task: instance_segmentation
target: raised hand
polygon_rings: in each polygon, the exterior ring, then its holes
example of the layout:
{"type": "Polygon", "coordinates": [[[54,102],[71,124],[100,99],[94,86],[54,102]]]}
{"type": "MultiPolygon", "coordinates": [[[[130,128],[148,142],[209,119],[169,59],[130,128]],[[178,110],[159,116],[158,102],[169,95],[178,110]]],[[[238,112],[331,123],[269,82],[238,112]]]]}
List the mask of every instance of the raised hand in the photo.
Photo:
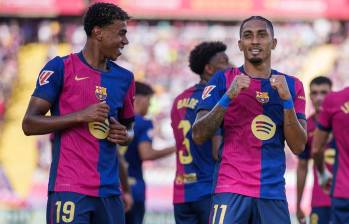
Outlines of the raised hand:
{"type": "Polygon", "coordinates": [[[111,142],[117,144],[121,144],[121,145],[127,142],[128,140],[127,128],[123,125],[118,122],[114,117],[111,117],[110,120],[110,124],[109,128],[110,128],[108,137],[106,138],[111,142]]]}
{"type": "Polygon", "coordinates": [[[277,90],[279,95],[282,100],[287,100],[291,98],[291,95],[286,81],[285,76],[281,75],[272,75],[270,79],[270,82],[271,86],[277,90]]]}
{"type": "Polygon", "coordinates": [[[84,122],[103,122],[108,118],[109,108],[109,107],[105,101],[94,104],[93,104],[82,110],[78,112],[78,117],[79,121],[84,122]]]}
{"type": "Polygon", "coordinates": [[[237,97],[243,89],[245,89],[249,87],[251,78],[245,75],[237,75],[234,79],[226,93],[227,94],[229,98],[233,99],[237,97]]]}

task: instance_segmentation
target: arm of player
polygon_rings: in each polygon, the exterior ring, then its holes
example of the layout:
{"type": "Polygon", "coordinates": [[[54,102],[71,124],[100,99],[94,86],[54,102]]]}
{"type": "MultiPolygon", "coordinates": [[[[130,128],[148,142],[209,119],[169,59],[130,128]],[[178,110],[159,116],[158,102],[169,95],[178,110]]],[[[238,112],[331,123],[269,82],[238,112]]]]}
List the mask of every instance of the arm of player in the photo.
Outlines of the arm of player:
{"type": "Polygon", "coordinates": [[[212,156],[215,161],[218,161],[219,157],[219,149],[222,142],[222,136],[220,135],[215,135],[214,137],[213,135],[212,142],[212,156]]]}
{"type": "Polygon", "coordinates": [[[119,163],[119,176],[121,184],[122,190],[122,196],[125,206],[125,212],[129,211],[131,208],[133,204],[133,199],[130,187],[128,181],[127,163],[124,158],[125,157],[121,156],[119,152],[117,152],[119,163]]]}
{"type": "Polygon", "coordinates": [[[211,111],[205,110],[200,110],[197,114],[196,119],[193,125],[193,129],[192,136],[193,139],[196,144],[202,144],[207,140],[212,138],[223,121],[224,115],[231,100],[235,99],[243,89],[248,88],[250,84],[250,77],[243,75],[237,75],[234,79],[229,88],[218,103],[214,107],[211,111]]]}
{"type": "Polygon", "coordinates": [[[306,179],[308,171],[308,160],[303,159],[299,159],[298,161],[297,168],[297,190],[296,209],[296,213],[298,220],[300,224],[305,224],[305,215],[301,207],[301,202],[303,194],[306,181],[306,179]]]}
{"type": "Polygon", "coordinates": [[[314,135],[312,145],[312,154],[317,171],[317,172],[319,179],[319,183],[326,193],[328,193],[330,188],[330,184],[332,179],[332,176],[326,168],[325,165],[324,156],[325,146],[327,143],[328,139],[330,135],[329,132],[317,128],[314,133],[314,135]]]}
{"type": "Polygon", "coordinates": [[[293,104],[293,100],[286,81],[285,76],[281,75],[272,75],[270,80],[271,86],[277,90],[280,97],[284,102],[284,133],[286,141],[292,152],[296,154],[300,154],[304,150],[307,140],[306,125],[306,121],[302,119],[297,119],[296,113],[293,104]],[[285,101],[289,105],[285,105],[285,101]]]}
{"type": "Polygon", "coordinates": [[[138,149],[140,156],[140,157],[143,161],[146,160],[154,160],[165,157],[169,155],[170,155],[176,151],[176,147],[172,146],[161,150],[157,150],[153,149],[152,144],[152,143],[148,141],[144,141],[139,144],[138,149]]]}
{"type": "Polygon", "coordinates": [[[46,114],[49,110],[51,106],[49,102],[43,99],[36,97],[32,96],[29,103],[27,110],[22,122],[22,128],[25,135],[38,135],[52,133],[50,132],[66,129],[82,123],[95,121],[100,122],[104,122],[108,115],[109,110],[109,106],[104,102],[97,103],[90,106],[80,111],[72,113],[62,116],[46,116],[46,114]]]}
{"type": "Polygon", "coordinates": [[[306,131],[306,121],[302,119],[297,119],[294,109],[290,109],[286,110],[284,108],[284,133],[286,140],[287,143],[293,153],[298,154],[302,153],[303,152],[307,137],[306,131]]]}

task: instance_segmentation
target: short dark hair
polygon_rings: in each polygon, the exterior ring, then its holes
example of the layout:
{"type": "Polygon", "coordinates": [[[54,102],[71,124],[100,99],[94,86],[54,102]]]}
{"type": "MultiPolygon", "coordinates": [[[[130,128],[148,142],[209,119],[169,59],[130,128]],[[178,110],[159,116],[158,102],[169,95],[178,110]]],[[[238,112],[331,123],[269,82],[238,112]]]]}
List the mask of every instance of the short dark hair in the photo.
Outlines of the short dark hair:
{"type": "Polygon", "coordinates": [[[154,93],[154,91],[151,86],[145,83],[138,81],[136,81],[135,84],[136,89],[136,93],[134,94],[139,95],[147,96],[155,94],[154,93]]]}
{"type": "Polygon", "coordinates": [[[251,20],[260,20],[266,22],[267,26],[270,30],[273,38],[274,36],[274,30],[272,22],[264,17],[260,16],[252,16],[248,18],[244,20],[243,20],[240,26],[240,39],[242,35],[242,31],[243,27],[245,24],[246,23],[251,20]]]}
{"type": "Polygon", "coordinates": [[[331,87],[329,88],[332,88],[332,82],[328,77],[324,76],[318,76],[313,79],[311,81],[309,85],[309,87],[313,85],[313,84],[318,85],[327,84],[331,87]]]}
{"type": "Polygon", "coordinates": [[[217,41],[215,42],[203,42],[199,44],[190,52],[189,61],[189,66],[191,70],[195,73],[199,75],[202,75],[205,65],[209,63],[210,61],[216,54],[220,52],[224,52],[227,48],[227,47],[223,42],[217,41]]]}
{"type": "Polygon", "coordinates": [[[107,3],[99,2],[101,3],[96,3],[91,5],[86,12],[84,16],[83,22],[84,24],[84,29],[86,33],[87,36],[91,36],[92,30],[95,26],[103,27],[104,26],[112,24],[114,20],[117,20],[126,21],[130,19],[129,15],[122,9],[116,5],[111,3],[107,3]]]}

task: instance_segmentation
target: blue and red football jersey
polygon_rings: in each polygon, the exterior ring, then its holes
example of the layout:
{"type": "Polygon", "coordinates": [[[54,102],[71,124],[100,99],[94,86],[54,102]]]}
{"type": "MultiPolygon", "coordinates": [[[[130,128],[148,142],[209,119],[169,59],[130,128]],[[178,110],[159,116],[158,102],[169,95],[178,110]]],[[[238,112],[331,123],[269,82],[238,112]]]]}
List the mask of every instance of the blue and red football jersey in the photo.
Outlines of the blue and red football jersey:
{"type": "Polygon", "coordinates": [[[200,145],[195,144],[192,139],[192,126],[196,117],[196,110],[205,86],[204,84],[198,84],[190,88],[189,88],[177,96],[173,104],[171,112],[171,124],[173,129],[176,142],[176,176],[174,182],[173,203],[179,203],[190,202],[198,200],[208,195],[212,194],[213,188],[213,177],[215,166],[215,162],[212,156],[212,143],[211,139],[200,145]]]}
{"type": "Polygon", "coordinates": [[[334,167],[333,170],[333,182],[331,192],[332,197],[349,199],[349,140],[348,136],[349,130],[349,86],[341,91],[329,93],[326,97],[320,109],[318,120],[318,126],[321,130],[328,131],[332,131],[336,144],[336,149],[337,149],[334,167]]]}
{"type": "MultiPolygon", "coordinates": [[[[134,116],[133,104],[135,88],[133,74],[129,71],[121,67],[110,61],[107,64],[109,70],[105,72],[94,69],[86,63],[81,52],[78,54],[71,54],[63,58],[57,57],[48,62],[44,67],[40,73],[33,96],[41,98],[47,101],[51,104],[51,116],[62,116],[79,111],[91,105],[102,101],[106,101],[110,108],[109,117],[114,117],[124,124],[133,122],[134,116]]],[[[53,160],[51,165],[49,183],[49,191],[62,192],[73,192],[93,196],[107,196],[120,194],[118,168],[118,162],[116,150],[116,145],[106,140],[109,129],[109,122],[107,119],[104,123],[96,122],[85,123],[54,133],[53,148],[53,160]]]]}
{"type": "Polygon", "coordinates": [[[135,115],[134,132],[134,138],[133,140],[126,149],[126,151],[124,155],[126,160],[128,164],[128,168],[129,182],[131,186],[132,192],[133,197],[134,201],[141,202],[145,202],[145,193],[146,189],[144,179],[143,180],[142,161],[139,151],[139,145],[143,142],[147,142],[152,143],[153,133],[152,135],[153,130],[153,126],[152,121],[147,119],[140,115],[135,115]]]}
{"type": "MultiPolygon", "coordinates": [[[[283,132],[284,118],[283,102],[276,89],[272,88],[269,79],[251,78],[250,86],[242,91],[230,104],[225,113],[222,126],[223,138],[223,144],[221,150],[221,160],[219,166],[215,189],[215,193],[234,193],[257,198],[274,199],[286,200],[285,191],[285,184],[284,175],[286,166],[284,148],[285,137],[283,132]]],[[[221,98],[237,75],[245,75],[243,67],[239,67],[216,73],[210,80],[203,95],[203,99],[198,106],[198,110],[211,110],[221,98]]],[[[280,73],[276,70],[272,70],[272,74],[285,76],[294,104],[297,117],[305,120],[305,99],[303,86],[300,80],[294,77],[280,73]]]]}

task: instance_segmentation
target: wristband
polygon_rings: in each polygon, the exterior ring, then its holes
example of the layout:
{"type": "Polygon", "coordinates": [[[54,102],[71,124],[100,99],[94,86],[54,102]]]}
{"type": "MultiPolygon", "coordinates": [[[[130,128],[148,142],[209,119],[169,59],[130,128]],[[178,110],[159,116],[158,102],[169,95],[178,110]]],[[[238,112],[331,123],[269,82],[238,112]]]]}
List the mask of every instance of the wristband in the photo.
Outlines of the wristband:
{"type": "Polygon", "coordinates": [[[283,100],[283,108],[286,109],[290,109],[294,108],[294,106],[293,101],[291,96],[288,100],[283,100]]]}
{"type": "Polygon", "coordinates": [[[224,108],[224,109],[228,109],[227,108],[229,105],[231,101],[231,100],[228,96],[227,94],[224,94],[222,98],[218,101],[218,105],[224,108]]]}

